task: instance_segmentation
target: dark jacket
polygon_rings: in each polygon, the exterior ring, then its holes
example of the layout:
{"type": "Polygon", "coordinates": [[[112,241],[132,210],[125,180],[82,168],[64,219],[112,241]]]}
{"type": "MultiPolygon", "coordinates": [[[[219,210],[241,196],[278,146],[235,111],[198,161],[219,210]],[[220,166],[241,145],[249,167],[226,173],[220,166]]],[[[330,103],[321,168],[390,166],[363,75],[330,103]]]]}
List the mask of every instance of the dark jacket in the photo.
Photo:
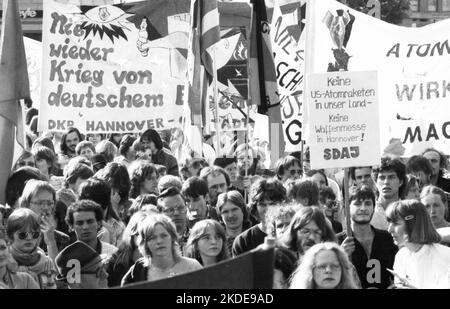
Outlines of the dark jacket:
{"type": "Polygon", "coordinates": [[[118,257],[119,251],[118,251],[112,255],[111,258],[108,262],[107,268],[108,278],[108,287],[113,287],[120,286],[123,278],[134,264],[133,260],[131,259],[124,263],[116,263],[118,257]]]}
{"type": "Polygon", "coordinates": [[[155,164],[166,166],[167,170],[167,173],[174,176],[179,176],[179,170],[178,163],[175,157],[171,154],[170,154],[168,150],[164,148],[160,149],[156,154],[152,154],[152,162],[155,164]]]}
{"type": "Polygon", "coordinates": [[[122,281],[121,285],[132,284],[132,283],[141,282],[147,281],[148,267],[145,262],[145,258],[141,258],[136,261],[136,262],[128,271],[123,278],[122,281]]]}
{"type": "MultiPolygon", "coordinates": [[[[370,257],[368,257],[361,243],[355,238],[355,249],[351,256],[351,262],[355,267],[363,289],[372,288],[385,289],[390,286],[393,279],[392,275],[385,269],[393,269],[393,266],[398,247],[394,244],[392,236],[386,231],[377,229],[372,227],[374,234],[374,238],[372,244],[372,248],[370,257]]],[[[338,236],[339,243],[342,243],[347,236],[345,232],[341,232],[338,236]]]]}

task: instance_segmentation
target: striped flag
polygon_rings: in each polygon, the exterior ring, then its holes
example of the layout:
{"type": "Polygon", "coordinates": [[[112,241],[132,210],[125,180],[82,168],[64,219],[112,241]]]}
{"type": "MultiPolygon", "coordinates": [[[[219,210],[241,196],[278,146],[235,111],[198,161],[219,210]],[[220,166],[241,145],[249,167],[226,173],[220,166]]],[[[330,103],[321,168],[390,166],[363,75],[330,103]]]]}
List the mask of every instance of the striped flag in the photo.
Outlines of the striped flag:
{"type": "Polygon", "coordinates": [[[194,24],[199,31],[200,37],[200,49],[202,64],[210,77],[214,76],[213,56],[211,55],[212,47],[215,44],[220,41],[220,24],[217,0],[196,0],[194,3],[194,24]]]}

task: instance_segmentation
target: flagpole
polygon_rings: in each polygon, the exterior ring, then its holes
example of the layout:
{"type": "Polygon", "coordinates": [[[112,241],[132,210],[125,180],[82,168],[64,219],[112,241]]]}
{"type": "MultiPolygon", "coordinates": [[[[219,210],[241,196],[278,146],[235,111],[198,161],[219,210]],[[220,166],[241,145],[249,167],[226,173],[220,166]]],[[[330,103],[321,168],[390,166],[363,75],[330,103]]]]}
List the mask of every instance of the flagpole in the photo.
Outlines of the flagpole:
{"type": "Polygon", "coordinates": [[[219,111],[218,98],[219,96],[217,82],[218,79],[216,65],[216,47],[212,45],[214,58],[213,61],[213,69],[214,89],[214,98],[215,106],[216,114],[215,112],[216,124],[217,148],[217,157],[218,159],[221,155],[220,127],[219,118],[219,111]]]}

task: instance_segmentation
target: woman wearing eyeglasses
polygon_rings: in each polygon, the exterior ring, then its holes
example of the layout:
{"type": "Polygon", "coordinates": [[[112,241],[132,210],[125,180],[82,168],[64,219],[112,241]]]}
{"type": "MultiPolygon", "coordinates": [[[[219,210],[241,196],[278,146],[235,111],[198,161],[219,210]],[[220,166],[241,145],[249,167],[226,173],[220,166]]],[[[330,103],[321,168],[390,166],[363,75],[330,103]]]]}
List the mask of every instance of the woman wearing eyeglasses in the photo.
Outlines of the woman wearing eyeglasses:
{"type": "Polygon", "coordinates": [[[19,200],[19,206],[23,208],[28,208],[35,212],[40,218],[40,226],[43,236],[39,246],[54,260],[59,252],[69,244],[70,240],[69,236],[61,232],[56,230],[57,223],[54,216],[55,214],[55,204],[56,194],[54,188],[48,183],[49,182],[31,179],[26,184],[22,194],[19,200]]]}
{"type": "Polygon", "coordinates": [[[41,236],[41,219],[36,213],[29,209],[23,208],[19,208],[10,215],[7,221],[7,235],[12,240],[11,249],[12,256],[17,263],[19,271],[27,272],[38,282],[41,289],[56,289],[55,278],[57,274],[57,270],[52,260],[39,247],[39,243],[41,236]]]}
{"type": "Polygon", "coordinates": [[[0,289],[39,289],[39,285],[33,278],[31,275],[25,272],[18,272],[15,264],[10,263],[13,262],[10,251],[10,247],[9,240],[4,231],[0,229],[0,289]]]}
{"type": "Polygon", "coordinates": [[[335,243],[329,242],[325,242],[312,246],[305,254],[301,263],[294,272],[291,278],[290,289],[356,289],[357,287],[353,279],[352,270],[352,266],[344,250],[340,246],[335,243]]]}
{"type": "Polygon", "coordinates": [[[143,257],[135,263],[124,277],[122,281],[122,285],[144,281],[152,281],[166,278],[198,270],[202,268],[201,264],[197,260],[181,256],[178,247],[178,236],[175,225],[167,215],[156,214],[147,217],[138,224],[138,238],[139,249],[143,257]]]}

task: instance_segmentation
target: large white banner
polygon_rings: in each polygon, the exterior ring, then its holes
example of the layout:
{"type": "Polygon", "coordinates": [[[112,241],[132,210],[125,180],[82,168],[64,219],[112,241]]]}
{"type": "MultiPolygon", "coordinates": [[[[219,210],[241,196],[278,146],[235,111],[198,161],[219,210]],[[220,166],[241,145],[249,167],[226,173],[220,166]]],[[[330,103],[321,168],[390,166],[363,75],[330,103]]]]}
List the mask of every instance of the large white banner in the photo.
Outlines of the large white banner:
{"type": "Polygon", "coordinates": [[[144,1],[127,4],[92,6],[81,6],[61,3],[49,0],[44,2],[43,36],[42,94],[39,126],[39,130],[63,131],[73,125],[85,133],[140,132],[150,128],[160,130],[173,127],[182,113],[184,83],[186,76],[186,55],[189,26],[189,2],[179,1],[168,4],[144,1]],[[158,19],[149,15],[159,13],[158,19]]]}
{"type": "Polygon", "coordinates": [[[381,152],[394,154],[400,156],[408,156],[419,153],[427,147],[433,146],[449,154],[450,124],[450,79],[448,75],[450,68],[450,19],[420,28],[409,28],[392,25],[353,10],[333,0],[308,1],[307,15],[306,72],[311,73],[346,70],[353,71],[365,71],[374,70],[378,72],[379,85],[381,152]]]}

